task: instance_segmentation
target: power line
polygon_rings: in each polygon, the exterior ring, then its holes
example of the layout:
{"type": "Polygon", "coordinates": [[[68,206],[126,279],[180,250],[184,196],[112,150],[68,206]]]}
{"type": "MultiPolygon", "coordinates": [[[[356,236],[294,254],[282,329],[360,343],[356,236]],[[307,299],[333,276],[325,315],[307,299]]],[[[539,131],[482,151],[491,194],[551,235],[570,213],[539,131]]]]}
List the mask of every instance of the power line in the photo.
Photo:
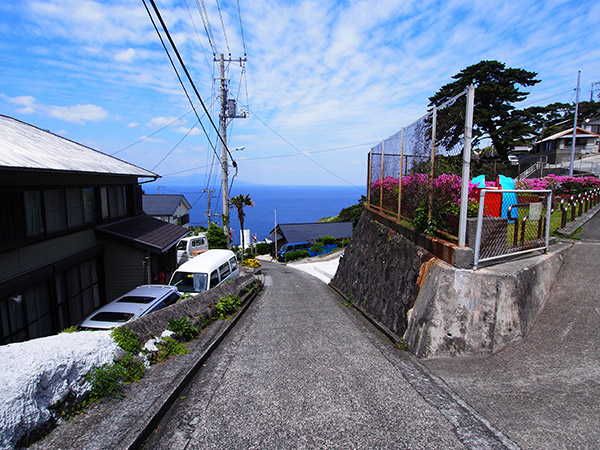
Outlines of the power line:
{"type": "Polygon", "coordinates": [[[325,171],[331,175],[337,178],[347,184],[358,188],[359,187],[347,180],[336,174],[327,168],[308,156],[305,152],[303,152],[297,147],[284,137],[272,128],[258,116],[254,112],[250,111],[262,124],[300,154],[325,171]]]}
{"type": "MultiPolygon", "coordinates": [[[[190,84],[201,104],[206,114],[214,129],[218,134],[223,145],[231,157],[231,154],[225,142],[221,137],[218,129],[210,116],[207,108],[198,91],[176,46],[160,13],[156,5],[154,0],[149,0],[152,5],[156,15],[159,20],[168,39],[177,57],[180,64],[183,69],[190,84]]],[[[188,100],[193,108],[194,106],[181,79],[172,59],[156,25],[146,4],[146,0],[142,0],[156,31],[176,73],[188,100]]],[[[205,129],[194,107],[194,111],[205,134],[208,139],[208,134],[205,129]]],[[[213,146],[213,150],[216,155],[216,150],[213,146]]],[[[232,158],[233,163],[235,163],[232,158]]]]}
{"type": "Polygon", "coordinates": [[[196,126],[196,122],[185,134],[177,143],[151,170],[152,171],[153,171],[171,154],[179,145],[192,131],[196,126]]]}
{"type": "Polygon", "coordinates": [[[242,23],[241,12],[240,8],[240,4],[239,0],[237,0],[238,15],[239,19],[242,41],[244,53],[245,57],[247,53],[246,51],[246,48],[244,35],[242,23]]]}
{"type": "Polygon", "coordinates": [[[231,52],[226,32],[222,14],[221,9],[219,2],[219,0],[216,0],[216,2],[220,18],[221,22],[226,45],[229,55],[231,55],[231,52]]]}
{"type": "Polygon", "coordinates": [[[169,127],[182,119],[193,111],[195,110],[191,108],[191,110],[187,112],[180,117],[170,123],[155,131],[149,135],[142,138],[133,143],[128,145],[113,153],[111,153],[111,156],[115,155],[141,142],[149,138],[163,130],[169,127]]]}
{"type": "Polygon", "coordinates": [[[210,63],[208,57],[206,56],[206,52],[201,40],[200,37],[199,33],[197,29],[190,9],[187,0],[185,0],[186,7],[196,35],[199,44],[202,50],[202,52],[205,60],[210,70],[213,66],[214,65],[210,63]]]}
{"type": "Polygon", "coordinates": [[[209,41],[210,46],[213,52],[213,56],[217,54],[217,50],[214,44],[214,38],[212,32],[208,15],[205,5],[204,0],[196,0],[197,7],[201,16],[207,37],[209,41]]]}

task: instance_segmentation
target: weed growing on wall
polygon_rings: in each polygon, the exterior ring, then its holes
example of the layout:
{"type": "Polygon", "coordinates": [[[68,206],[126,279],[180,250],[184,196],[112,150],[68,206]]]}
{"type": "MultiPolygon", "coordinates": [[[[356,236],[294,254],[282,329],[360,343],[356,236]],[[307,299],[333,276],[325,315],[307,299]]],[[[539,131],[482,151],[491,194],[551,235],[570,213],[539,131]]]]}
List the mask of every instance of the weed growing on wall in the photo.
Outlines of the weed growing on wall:
{"type": "Polygon", "coordinates": [[[141,350],[141,345],[133,331],[125,327],[116,327],[111,332],[111,336],[115,342],[119,345],[120,348],[127,352],[133,354],[138,354],[141,350]]]}
{"type": "Polygon", "coordinates": [[[157,344],[158,350],[159,348],[156,358],[156,362],[163,362],[167,360],[170,356],[176,355],[180,355],[189,353],[189,350],[181,343],[172,338],[168,337],[163,337],[157,344]]]}
{"type": "Polygon", "coordinates": [[[177,319],[169,319],[168,326],[168,330],[175,332],[176,334],[180,336],[186,341],[190,341],[194,339],[199,333],[198,328],[193,325],[187,318],[183,317],[177,319]]]}
{"type": "Polygon", "coordinates": [[[216,309],[216,314],[219,319],[225,319],[229,315],[235,311],[241,304],[241,300],[239,296],[233,294],[225,297],[221,297],[215,307],[216,309]]]}

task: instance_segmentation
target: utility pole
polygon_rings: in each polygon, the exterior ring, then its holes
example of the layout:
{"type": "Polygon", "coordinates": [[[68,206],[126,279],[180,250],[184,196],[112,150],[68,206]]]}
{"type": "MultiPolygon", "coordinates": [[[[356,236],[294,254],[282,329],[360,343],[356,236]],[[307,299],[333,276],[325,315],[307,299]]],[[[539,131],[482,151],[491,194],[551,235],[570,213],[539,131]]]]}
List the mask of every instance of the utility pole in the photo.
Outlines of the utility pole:
{"type": "Polygon", "coordinates": [[[577,126],[577,120],[579,101],[580,74],[580,71],[578,71],[576,93],[576,100],[574,116],[573,135],[572,139],[571,152],[569,171],[569,176],[572,177],[574,169],[574,161],[576,140],[577,126]]]}
{"type": "Polygon", "coordinates": [[[218,215],[217,213],[213,213],[211,209],[211,199],[215,199],[218,197],[211,194],[214,193],[214,190],[206,189],[201,192],[206,193],[208,193],[208,202],[206,214],[205,214],[208,220],[208,227],[210,227],[211,222],[211,218],[218,215]]]}
{"type": "Polygon", "coordinates": [[[246,57],[237,60],[225,59],[222,53],[218,60],[215,56],[215,61],[219,61],[220,67],[221,95],[221,108],[219,116],[220,120],[221,150],[222,180],[222,215],[223,229],[227,237],[227,248],[230,247],[229,218],[228,165],[228,149],[225,143],[227,142],[227,118],[243,118],[247,117],[244,111],[239,116],[237,113],[236,100],[228,98],[228,81],[225,76],[225,62],[232,62],[239,61],[240,67],[245,63],[246,57]]]}

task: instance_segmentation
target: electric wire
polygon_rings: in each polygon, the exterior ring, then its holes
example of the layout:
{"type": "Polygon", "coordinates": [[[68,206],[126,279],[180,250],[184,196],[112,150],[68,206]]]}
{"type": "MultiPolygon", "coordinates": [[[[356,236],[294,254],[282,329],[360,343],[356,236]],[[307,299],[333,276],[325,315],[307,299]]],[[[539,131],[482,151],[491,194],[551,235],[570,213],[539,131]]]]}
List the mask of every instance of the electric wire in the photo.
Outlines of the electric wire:
{"type": "Polygon", "coordinates": [[[197,38],[205,60],[210,70],[214,66],[209,62],[203,43],[202,45],[202,40],[200,39],[200,35],[197,29],[187,0],[185,0],[186,7],[195,32],[197,38]]]}
{"type": "Polygon", "coordinates": [[[254,117],[255,117],[267,128],[285,142],[291,147],[310,161],[331,175],[349,185],[359,188],[360,187],[351,182],[338,175],[333,172],[310,157],[309,155],[302,151],[296,146],[272,128],[265,122],[255,113],[251,111],[254,117]]]}
{"type": "Polygon", "coordinates": [[[241,15],[240,4],[239,0],[237,0],[238,16],[239,17],[240,29],[242,40],[244,55],[245,57],[247,53],[246,48],[244,33],[242,23],[242,19],[241,15]]]}
{"type": "Polygon", "coordinates": [[[117,154],[149,138],[163,130],[171,126],[179,121],[189,114],[193,111],[194,111],[194,106],[193,108],[175,120],[164,126],[155,131],[147,136],[145,136],[141,138],[133,143],[126,146],[110,154],[112,156],[117,154]]]}
{"type": "MultiPolygon", "coordinates": [[[[152,23],[157,33],[170,62],[173,68],[185,94],[188,100],[191,105],[201,127],[205,135],[209,137],[208,133],[203,125],[194,105],[188,93],[171,56],[151,14],[146,4],[145,0],[142,1],[148,13],[152,23]]],[[[177,54],[178,52],[174,45],[166,27],[154,2],[154,0],[150,0],[162,24],[169,39],[177,54]]],[[[195,87],[188,73],[188,79],[191,83],[207,115],[209,114],[201,98],[195,89],[195,87]]],[[[212,151],[217,154],[214,146],[212,151]]],[[[209,120],[213,120],[208,116],[209,120]]],[[[182,63],[181,58],[180,61],[182,63]]]]}
{"type": "Polygon", "coordinates": [[[226,32],[223,18],[220,5],[219,0],[216,0],[216,3],[222,26],[224,38],[225,39],[226,47],[228,51],[229,55],[231,55],[231,52],[226,32]]]}
{"type": "MultiPolygon", "coordinates": [[[[235,168],[236,164],[226,143],[219,133],[219,131],[211,117],[205,104],[200,95],[174,42],[162,17],[158,9],[154,0],[149,0],[152,5],[154,10],[173,49],[177,57],[180,64],[183,69],[190,84],[208,117],[210,122],[217,133],[225,149],[231,158],[235,168]]],[[[146,0],[142,0],[150,17],[156,31],[176,73],[190,103],[193,108],[193,104],[178,73],[166,46],[158,29],[146,4],[146,0]]],[[[194,107],[194,111],[205,134],[208,138],[208,135],[194,107]]],[[[213,146],[213,150],[216,154],[216,150],[213,146]]]]}
{"type": "Polygon", "coordinates": [[[201,16],[207,37],[209,41],[210,46],[213,51],[213,55],[216,55],[218,53],[216,48],[214,44],[214,37],[212,32],[212,28],[210,25],[210,23],[204,0],[196,0],[197,7],[201,16]]]}
{"type": "Polygon", "coordinates": [[[194,124],[185,134],[175,145],[151,170],[152,171],[153,171],[167,158],[192,131],[196,126],[197,123],[194,123],[194,124]]]}

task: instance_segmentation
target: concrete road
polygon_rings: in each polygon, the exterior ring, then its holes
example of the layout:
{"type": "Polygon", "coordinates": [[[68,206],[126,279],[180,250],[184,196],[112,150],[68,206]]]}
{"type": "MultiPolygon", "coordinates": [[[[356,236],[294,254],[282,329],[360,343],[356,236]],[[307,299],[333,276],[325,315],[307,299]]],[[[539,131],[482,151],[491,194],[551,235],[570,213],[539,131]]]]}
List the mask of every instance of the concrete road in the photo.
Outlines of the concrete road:
{"type": "Polygon", "coordinates": [[[598,282],[600,271],[600,214],[596,214],[584,227],[579,236],[582,240],[575,242],[567,254],[549,298],[524,339],[489,357],[445,359],[432,359],[424,362],[436,375],[442,378],[464,399],[523,449],[600,449],[600,346],[600,290],[598,282]]]}
{"type": "Polygon", "coordinates": [[[154,449],[418,449],[515,448],[435,378],[431,379],[411,356],[395,348],[350,307],[340,304],[338,296],[319,280],[304,273],[278,264],[263,263],[266,288],[236,327],[209,359],[193,382],[166,416],[145,448],[154,449]]]}

